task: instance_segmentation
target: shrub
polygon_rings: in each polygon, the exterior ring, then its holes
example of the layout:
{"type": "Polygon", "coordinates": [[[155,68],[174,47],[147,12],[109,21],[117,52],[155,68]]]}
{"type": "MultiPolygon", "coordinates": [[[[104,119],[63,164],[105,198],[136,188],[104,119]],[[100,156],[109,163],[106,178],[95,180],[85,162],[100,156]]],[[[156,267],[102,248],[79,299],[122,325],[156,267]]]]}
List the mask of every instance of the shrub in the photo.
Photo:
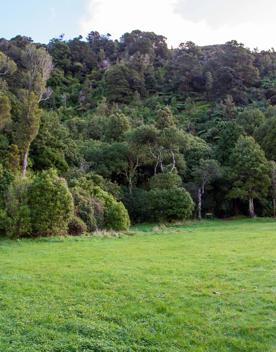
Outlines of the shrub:
{"type": "Polygon", "coordinates": [[[109,193],[103,190],[101,187],[97,186],[90,182],[84,182],[80,179],[72,190],[73,198],[74,196],[75,212],[76,216],[82,219],[87,226],[88,231],[90,232],[103,229],[112,229],[117,231],[122,230],[127,230],[130,224],[128,213],[123,204],[119,202],[109,193]]]}
{"type": "Polygon", "coordinates": [[[13,182],[15,177],[14,176],[11,172],[0,163],[0,207],[4,207],[5,205],[5,193],[6,195],[8,188],[9,190],[9,185],[13,182]]]}
{"type": "Polygon", "coordinates": [[[191,217],[194,207],[194,203],[189,193],[183,188],[174,187],[170,189],[154,189],[148,192],[149,202],[149,210],[148,208],[150,218],[154,221],[162,221],[183,220],[191,217]]]}
{"type": "Polygon", "coordinates": [[[150,179],[150,188],[153,189],[157,189],[155,188],[162,189],[170,189],[173,187],[181,187],[182,183],[182,181],[181,177],[177,174],[173,172],[169,172],[167,173],[160,173],[154,176],[150,179]]]}
{"type": "Polygon", "coordinates": [[[92,231],[96,229],[97,226],[96,221],[94,214],[94,210],[89,193],[79,187],[76,187],[72,189],[72,194],[74,199],[75,211],[76,216],[78,217],[86,224],[88,231],[92,231]]]}
{"type": "Polygon", "coordinates": [[[124,203],[119,202],[110,194],[99,187],[95,187],[93,191],[95,197],[103,202],[104,206],[104,228],[111,229],[118,231],[123,230],[127,230],[130,225],[130,221],[129,217],[128,212],[123,204],[124,203]]]}
{"type": "Polygon", "coordinates": [[[130,221],[128,213],[126,209],[123,204],[124,203],[118,202],[113,202],[112,204],[108,206],[105,212],[105,227],[108,229],[112,229],[116,231],[124,230],[128,230],[130,225],[130,221]]]}
{"type": "Polygon", "coordinates": [[[73,215],[73,199],[66,182],[64,179],[58,177],[56,172],[53,169],[48,171],[43,171],[35,177],[29,188],[28,195],[28,202],[31,212],[32,231],[33,235],[42,235],[46,236],[56,234],[64,234],[67,232],[68,224],[73,215]]]}
{"type": "Polygon", "coordinates": [[[68,225],[68,232],[70,235],[77,236],[81,235],[86,232],[87,232],[87,227],[83,220],[80,218],[76,216],[74,216],[70,221],[68,225]]]}
{"type": "Polygon", "coordinates": [[[6,229],[7,215],[6,211],[5,210],[0,208],[0,235],[6,234],[5,233],[6,229]]]}
{"type": "Polygon", "coordinates": [[[127,189],[125,192],[123,200],[124,204],[126,207],[130,216],[131,220],[132,221],[136,223],[145,222],[150,220],[149,215],[149,207],[148,200],[149,202],[148,192],[143,189],[139,188],[134,188],[131,194],[127,189]]]}
{"type": "Polygon", "coordinates": [[[2,223],[4,228],[7,235],[11,237],[18,237],[27,236],[31,235],[31,214],[30,209],[28,203],[28,193],[30,185],[30,180],[23,178],[16,178],[9,186],[5,196],[6,218],[5,220],[3,216],[2,223]]]}

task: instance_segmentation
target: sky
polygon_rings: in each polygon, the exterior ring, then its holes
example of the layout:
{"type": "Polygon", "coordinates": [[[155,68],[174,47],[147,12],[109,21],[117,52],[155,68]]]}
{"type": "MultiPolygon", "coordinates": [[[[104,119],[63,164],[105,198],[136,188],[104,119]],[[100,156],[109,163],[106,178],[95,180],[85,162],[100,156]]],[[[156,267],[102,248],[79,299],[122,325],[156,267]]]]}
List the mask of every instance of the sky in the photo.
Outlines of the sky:
{"type": "Polygon", "coordinates": [[[245,44],[246,47],[262,49],[276,48],[276,22],[274,18],[276,11],[276,0],[42,0],[0,0],[0,37],[11,38],[18,34],[30,36],[36,41],[47,43],[51,39],[65,33],[65,39],[73,38],[81,34],[85,37],[92,30],[98,31],[102,34],[110,33],[113,38],[119,38],[124,33],[137,29],[154,32],[165,36],[169,46],[177,47],[181,42],[192,41],[199,45],[218,44],[234,39],[245,44]]]}

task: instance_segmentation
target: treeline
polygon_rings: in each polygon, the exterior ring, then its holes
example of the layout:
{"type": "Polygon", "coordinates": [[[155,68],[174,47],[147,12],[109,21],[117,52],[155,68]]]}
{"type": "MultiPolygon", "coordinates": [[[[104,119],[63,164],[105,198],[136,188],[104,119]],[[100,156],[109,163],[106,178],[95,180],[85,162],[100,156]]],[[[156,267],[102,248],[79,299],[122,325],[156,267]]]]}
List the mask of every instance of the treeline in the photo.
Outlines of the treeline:
{"type": "Polygon", "coordinates": [[[235,41],[220,45],[200,47],[191,42],[181,43],[177,49],[168,49],[165,37],[137,30],[123,35],[120,40],[112,40],[110,36],[91,32],[86,39],[80,37],[67,41],[62,37],[51,40],[48,45],[34,43],[30,38],[18,36],[10,40],[0,38],[0,231],[17,236],[44,235],[68,232],[74,234],[101,229],[126,230],[131,222],[182,220],[189,217],[246,215],[275,216],[276,178],[276,51],[251,51],[235,41]]]}

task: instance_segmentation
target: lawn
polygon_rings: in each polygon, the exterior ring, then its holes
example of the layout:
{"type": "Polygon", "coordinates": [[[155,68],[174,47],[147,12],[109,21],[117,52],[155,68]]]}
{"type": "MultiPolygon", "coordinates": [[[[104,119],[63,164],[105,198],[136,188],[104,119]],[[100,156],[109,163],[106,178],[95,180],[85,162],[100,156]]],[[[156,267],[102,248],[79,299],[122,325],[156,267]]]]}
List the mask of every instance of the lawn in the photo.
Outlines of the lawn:
{"type": "Polygon", "coordinates": [[[144,351],[173,351],[220,352],[229,351],[276,352],[276,221],[260,220],[211,221],[183,226],[159,227],[141,225],[132,229],[131,235],[117,238],[100,238],[86,237],[12,241],[0,240],[0,352],[11,352],[144,351]]]}

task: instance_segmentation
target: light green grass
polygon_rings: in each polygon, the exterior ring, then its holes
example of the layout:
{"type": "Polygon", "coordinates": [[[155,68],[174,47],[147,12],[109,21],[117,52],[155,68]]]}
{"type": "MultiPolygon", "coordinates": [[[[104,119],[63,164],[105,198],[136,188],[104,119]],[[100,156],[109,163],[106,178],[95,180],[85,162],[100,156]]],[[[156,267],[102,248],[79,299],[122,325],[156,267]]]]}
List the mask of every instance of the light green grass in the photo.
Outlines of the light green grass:
{"type": "Polygon", "coordinates": [[[153,226],[137,226],[133,230],[137,235],[118,238],[57,238],[37,240],[0,241],[0,352],[20,352],[135,351],[164,351],[169,352],[184,351],[219,352],[230,351],[257,352],[276,351],[276,274],[276,222],[269,220],[240,220],[236,221],[212,221],[186,226],[177,226],[159,229],[153,226]]]}

